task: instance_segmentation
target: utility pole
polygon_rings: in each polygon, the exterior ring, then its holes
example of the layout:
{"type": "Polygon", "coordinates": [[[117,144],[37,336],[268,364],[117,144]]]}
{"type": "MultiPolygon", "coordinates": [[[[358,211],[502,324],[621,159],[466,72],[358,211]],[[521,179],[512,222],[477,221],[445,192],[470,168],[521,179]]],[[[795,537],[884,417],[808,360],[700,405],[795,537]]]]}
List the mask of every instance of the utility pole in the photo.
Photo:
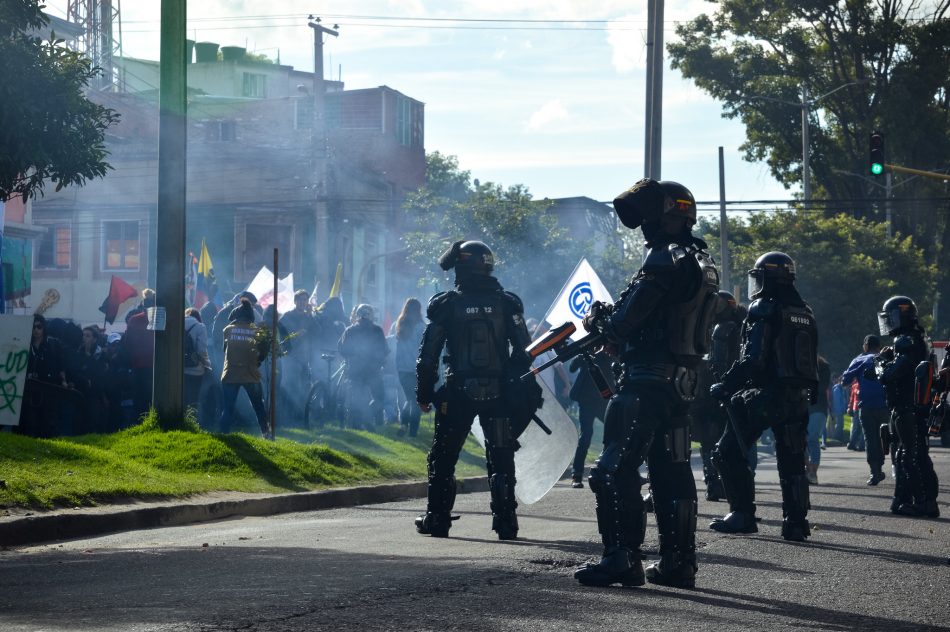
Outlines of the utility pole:
{"type": "Polygon", "coordinates": [[[885,209],[886,221],[887,237],[892,238],[892,205],[891,201],[892,193],[892,172],[888,171],[886,174],[885,187],[885,209]]]}
{"type": "Polygon", "coordinates": [[[725,177],[724,170],[724,151],[721,145],[718,149],[719,167],[720,211],[720,247],[721,269],[721,278],[720,287],[731,292],[730,256],[728,244],[728,228],[726,210],[725,177]]]}
{"type": "Polygon", "coordinates": [[[313,116],[312,137],[314,180],[319,186],[315,191],[315,249],[317,278],[330,279],[331,269],[331,238],[329,226],[329,214],[327,204],[327,196],[329,192],[328,175],[328,143],[325,110],[326,85],[324,77],[324,57],[323,53],[324,35],[329,35],[335,37],[339,35],[338,30],[322,27],[319,17],[310,16],[308,24],[314,33],[313,116]]]}
{"type": "Polygon", "coordinates": [[[165,329],[156,331],[153,388],[153,403],[163,424],[179,423],[183,415],[183,355],[185,275],[186,138],[187,134],[186,73],[186,0],[161,0],[160,85],[160,111],[158,168],[157,245],[156,311],[165,310],[165,329]]]}
{"type": "Polygon", "coordinates": [[[645,156],[644,163],[645,177],[661,180],[662,109],[663,49],[663,32],[664,0],[648,0],[647,57],[645,101],[646,105],[645,128],[645,156]]]}
{"type": "Polygon", "coordinates": [[[648,0],[647,5],[648,17],[646,35],[646,71],[645,100],[645,122],[644,169],[644,178],[652,178],[652,149],[653,85],[652,74],[654,49],[653,28],[655,9],[655,0],[648,0]]]}
{"type": "Polygon", "coordinates": [[[811,199],[810,164],[810,144],[809,103],[807,86],[802,85],[802,92],[801,110],[802,124],[802,163],[803,197],[807,209],[811,199]]]}

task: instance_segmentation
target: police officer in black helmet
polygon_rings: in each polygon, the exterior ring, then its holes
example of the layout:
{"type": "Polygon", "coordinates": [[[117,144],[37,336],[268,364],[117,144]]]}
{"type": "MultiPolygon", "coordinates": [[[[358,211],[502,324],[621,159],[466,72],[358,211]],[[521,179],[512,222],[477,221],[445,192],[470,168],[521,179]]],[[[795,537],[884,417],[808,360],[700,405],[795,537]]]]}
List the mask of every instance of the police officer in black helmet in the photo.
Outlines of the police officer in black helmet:
{"type": "Polygon", "coordinates": [[[616,394],[609,403],[604,426],[604,449],[590,472],[588,483],[596,498],[596,516],[604,547],[602,559],[576,570],[575,578],[584,585],[603,586],[618,583],[632,587],[646,582],[692,588],[697,568],[695,555],[696,489],[690,466],[689,405],[696,395],[698,363],[705,352],[710,327],[718,307],[718,274],[705,244],[690,233],[697,217],[694,196],[681,183],[644,179],[614,200],[614,208],[623,224],[630,228],[641,228],[649,249],[642,267],[614,305],[594,304],[584,323],[585,329],[603,334],[623,367],[616,394]],[[646,521],[638,467],[648,460],[656,518],[660,536],[660,560],[643,572],[640,552],[646,521]]]}
{"type": "Polygon", "coordinates": [[[524,350],[531,342],[523,317],[522,302],[515,294],[505,291],[491,274],[494,264],[493,253],[484,243],[477,241],[458,241],[441,256],[439,263],[443,270],[455,269],[456,291],[435,294],[428,304],[429,323],[425,330],[417,364],[417,401],[424,412],[436,407],[433,443],[428,456],[428,501],[426,513],[415,520],[417,532],[435,537],[448,537],[456,491],[454,473],[459,454],[477,414],[485,436],[491,496],[492,526],[501,540],[515,539],[519,530],[516,515],[514,454],[518,447],[517,439],[541,403],[541,390],[535,381],[523,382],[518,377],[529,370],[531,360],[524,350]],[[445,347],[446,383],[435,392],[440,354],[445,347]]]}
{"type": "Polygon", "coordinates": [[[891,410],[889,434],[897,442],[896,459],[897,479],[891,509],[896,515],[940,517],[936,499],[938,492],[938,481],[928,449],[926,416],[930,402],[930,380],[927,366],[933,362],[929,341],[918,321],[917,307],[911,299],[905,296],[893,296],[886,301],[878,315],[880,334],[894,336],[893,346],[884,348],[878,356],[880,368],[879,379],[884,387],[887,403],[891,410]]]}
{"type": "Polygon", "coordinates": [[[713,459],[719,471],[731,511],[723,518],[714,520],[709,528],[723,533],[752,533],[757,531],[754,498],[754,479],[747,460],[747,449],[754,445],[765,428],[771,426],[776,439],[776,455],[783,500],[783,538],[803,542],[810,534],[807,513],[809,506],[809,486],[805,473],[805,449],[809,402],[815,399],[817,384],[817,327],[812,311],[793,285],[796,275],[795,262],[782,252],[770,252],[759,257],[749,275],[749,295],[752,302],[741,331],[742,345],[740,358],[710,391],[714,397],[726,403],[731,422],[714,450],[713,459]]]}

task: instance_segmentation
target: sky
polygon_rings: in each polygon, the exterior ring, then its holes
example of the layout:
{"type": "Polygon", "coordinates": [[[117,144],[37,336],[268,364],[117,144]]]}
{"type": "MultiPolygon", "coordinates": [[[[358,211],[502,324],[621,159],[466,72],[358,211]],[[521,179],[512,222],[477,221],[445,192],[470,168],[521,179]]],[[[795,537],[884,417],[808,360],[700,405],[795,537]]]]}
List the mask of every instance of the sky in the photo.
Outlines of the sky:
{"type": "MultiPolygon", "coordinates": [[[[643,177],[646,2],[626,0],[334,0],[323,2],[244,0],[191,0],[189,7],[189,38],[246,47],[303,70],[313,70],[312,30],[307,27],[307,14],[322,16],[324,26],[339,25],[339,38],[328,38],[325,51],[327,77],[342,77],[348,90],[386,85],[425,103],[426,150],[457,156],[461,167],[481,181],[526,185],[535,198],[584,196],[607,201],[643,177]]],[[[788,199],[793,195],[773,179],[764,163],[745,163],[738,148],[745,136],[742,124],[721,117],[721,106],[670,68],[667,60],[664,79],[662,178],[679,181],[691,189],[699,202],[719,199],[718,146],[724,146],[727,198],[731,200],[788,199]]],[[[122,3],[122,51],[129,56],[158,59],[160,1],[128,0],[122,3]]],[[[701,0],[666,1],[664,37],[669,43],[676,25],[715,7],[701,0]]],[[[49,13],[64,16],[66,0],[47,0],[49,13]]]]}

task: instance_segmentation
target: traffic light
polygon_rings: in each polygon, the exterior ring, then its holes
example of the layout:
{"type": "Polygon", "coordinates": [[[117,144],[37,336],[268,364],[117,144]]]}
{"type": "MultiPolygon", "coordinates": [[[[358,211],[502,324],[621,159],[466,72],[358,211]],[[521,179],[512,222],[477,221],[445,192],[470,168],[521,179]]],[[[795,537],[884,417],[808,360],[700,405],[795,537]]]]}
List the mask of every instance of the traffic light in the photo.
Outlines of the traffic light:
{"type": "Polygon", "coordinates": [[[876,176],[881,175],[884,171],[885,165],[884,142],[884,137],[878,130],[871,133],[869,141],[869,165],[870,173],[876,176]]]}

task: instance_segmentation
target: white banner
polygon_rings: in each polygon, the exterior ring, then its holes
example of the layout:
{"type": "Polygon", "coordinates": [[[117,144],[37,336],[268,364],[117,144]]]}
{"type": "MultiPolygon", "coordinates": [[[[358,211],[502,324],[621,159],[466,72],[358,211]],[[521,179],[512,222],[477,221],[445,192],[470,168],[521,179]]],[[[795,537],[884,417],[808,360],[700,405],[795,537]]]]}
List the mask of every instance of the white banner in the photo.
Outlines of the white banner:
{"type": "Polygon", "coordinates": [[[5,314],[0,316],[0,425],[19,425],[29,356],[29,346],[31,342],[33,315],[13,315],[5,314]]]}
{"type": "MultiPolygon", "coordinates": [[[[259,272],[245,290],[254,294],[261,309],[266,309],[273,301],[273,274],[265,265],[259,272]]],[[[282,279],[278,279],[278,298],[277,303],[278,313],[282,314],[293,309],[294,305],[293,297],[294,293],[293,273],[282,279]]]]}

